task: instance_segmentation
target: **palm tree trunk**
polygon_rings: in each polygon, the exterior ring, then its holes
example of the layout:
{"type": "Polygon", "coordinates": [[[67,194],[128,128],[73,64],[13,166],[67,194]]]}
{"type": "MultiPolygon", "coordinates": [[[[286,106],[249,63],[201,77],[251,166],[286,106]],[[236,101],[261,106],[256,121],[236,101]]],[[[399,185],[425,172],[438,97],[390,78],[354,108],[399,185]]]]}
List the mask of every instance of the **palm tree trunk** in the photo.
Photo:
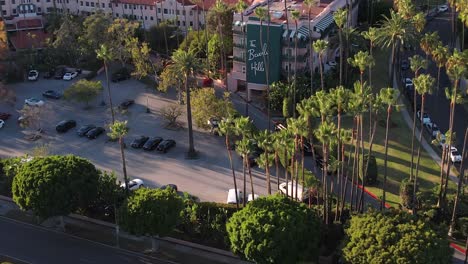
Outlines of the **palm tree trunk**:
{"type": "MultiPolygon", "coordinates": [[[[413,93],[413,119],[412,134],[411,153],[410,175],[410,182],[412,181],[413,177],[414,156],[414,145],[416,122],[417,103],[417,94],[416,89],[413,88],[414,92],[413,93]]],[[[421,130],[423,129],[421,126],[421,130]]]]}
{"type": "MultiPolygon", "coordinates": [[[[369,86],[372,87],[372,67],[373,66],[369,65],[368,73],[369,77],[368,75],[369,79],[369,86]]],[[[371,40],[370,43],[370,55],[373,59],[373,44],[371,40]]]]}
{"type": "Polygon", "coordinates": [[[288,188],[289,190],[288,185],[288,165],[287,150],[287,146],[285,146],[284,151],[284,155],[285,165],[284,163],[285,169],[285,173],[286,189],[286,196],[289,197],[288,188]]]}
{"type": "Polygon", "coordinates": [[[244,154],[243,156],[243,205],[245,208],[246,202],[246,171],[246,164],[247,164],[246,160],[246,156],[244,154]]]}
{"type": "MultiPolygon", "coordinates": [[[[358,134],[357,136],[359,129],[359,122],[357,117],[355,117],[355,119],[356,127],[355,125],[356,131],[356,138],[354,148],[353,160],[351,185],[350,204],[350,209],[352,212],[353,208],[354,193],[355,185],[358,183],[355,183],[357,156],[358,151],[359,139],[358,134]]],[[[353,131],[353,140],[354,138],[354,129],[353,131]]]]}
{"type": "Polygon", "coordinates": [[[229,137],[226,133],[225,140],[226,147],[228,154],[229,160],[233,178],[235,192],[236,202],[236,208],[238,211],[239,207],[239,199],[237,191],[237,183],[236,179],[235,172],[232,159],[232,154],[230,148],[229,137]]]}
{"type": "Polygon", "coordinates": [[[324,192],[325,204],[324,209],[325,207],[325,224],[328,225],[329,223],[329,196],[327,184],[327,180],[326,178],[328,174],[328,144],[324,144],[323,146],[324,156],[324,167],[323,172],[325,179],[324,183],[323,181],[324,189],[323,187],[324,192]]]}
{"type": "Polygon", "coordinates": [[[108,69],[106,61],[104,61],[104,65],[106,76],[107,88],[109,100],[110,110],[111,110],[112,124],[114,124],[115,120],[115,115],[112,101],[110,85],[109,78],[108,69]]]}
{"type": "Polygon", "coordinates": [[[277,190],[279,190],[280,181],[279,176],[279,158],[278,151],[275,150],[275,172],[277,180],[277,190]]]}
{"type": "Polygon", "coordinates": [[[468,128],[466,128],[465,131],[464,142],[462,154],[462,159],[460,167],[460,174],[458,178],[457,191],[453,207],[452,215],[449,228],[448,235],[450,237],[452,237],[453,231],[455,224],[456,217],[459,200],[465,176],[464,173],[464,160],[467,159],[466,151],[468,136],[468,128]]]}
{"type": "Polygon", "coordinates": [[[369,145],[368,157],[366,163],[366,164],[363,175],[363,182],[362,191],[359,200],[361,214],[364,208],[364,202],[365,182],[365,178],[366,180],[368,175],[367,175],[369,167],[370,162],[370,158],[372,155],[372,149],[374,141],[376,131],[376,127],[377,123],[375,119],[373,123],[372,134],[370,138],[369,145]]]}
{"type": "MultiPolygon", "coordinates": [[[[360,117],[360,135],[359,133],[360,139],[360,148],[362,160],[362,165],[360,161],[359,160],[358,166],[360,166],[361,174],[363,177],[361,181],[362,185],[361,195],[363,195],[365,183],[364,185],[365,177],[364,179],[365,174],[364,169],[364,147],[363,128],[363,115],[361,112],[360,117]]],[[[356,193],[356,206],[358,212],[361,212],[361,210],[359,202],[360,201],[358,196],[357,195],[359,193],[356,193]]],[[[359,183],[359,178],[361,177],[358,177],[358,181],[359,183]]]]}
{"type": "Polygon", "coordinates": [[[122,169],[124,178],[125,186],[125,191],[127,197],[129,194],[128,180],[126,167],[126,163],[124,149],[124,145],[123,138],[121,137],[119,137],[119,142],[121,155],[122,165],[122,169]]]}
{"type": "Polygon", "coordinates": [[[420,159],[422,141],[423,127],[424,110],[425,102],[425,94],[422,94],[421,110],[420,117],[420,132],[419,139],[420,145],[419,143],[417,154],[416,171],[414,179],[413,194],[412,201],[412,205],[413,215],[416,215],[416,209],[417,211],[416,205],[416,201],[417,181],[419,171],[420,159]]]}
{"type": "Polygon", "coordinates": [[[342,30],[340,26],[339,30],[338,35],[339,33],[339,37],[340,55],[340,60],[339,77],[339,84],[341,85],[344,83],[342,82],[343,76],[343,47],[342,30]]]}
{"type": "Polygon", "coordinates": [[[319,67],[321,78],[321,88],[323,92],[324,89],[324,83],[323,72],[322,57],[322,52],[320,52],[319,55],[319,65],[320,63],[319,67]]]}
{"type": "Polygon", "coordinates": [[[188,81],[188,73],[186,73],[185,76],[185,87],[186,95],[187,115],[188,126],[189,138],[189,144],[188,157],[194,158],[195,154],[196,154],[194,146],[193,136],[192,121],[191,105],[190,98],[190,91],[188,81]]]}
{"type": "Polygon", "coordinates": [[[250,163],[251,162],[247,161],[247,166],[250,180],[251,188],[252,200],[254,200],[255,195],[254,188],[253,179],[251,170],[250,163]]]}
{"type": "Polygon", "coordinates": [[[395,53],[396,45],[395,40],[392,45],[391,65],[390,74],[389,87],[393,87],[393,83],[395,67],[395,53]]]}
{"type": "Polygon", "coordinates": [[[447,160],[446,179],[445,186],[443,194],[443,202],[445,202],[446,198],[448,182],[450,175],[450,171],[451,163],[450,156],[453,138],[453,133],[454,117],[456,101],[455,100],[457,97],[457,93],[456,95],[459,80],[458,79],[454,81],[454,85],[452,98],[450,104],[450,113],[449,128],[450,134],[448,146],[446,156],[447,154],[447,160]]]}
{"type": "MultiPolygon", "coordinates": [[[[291,198],[294,199],[295,190],[294,192],[295,184],[294,179],[296,174],[295,173],[295,163],[296,145],[296,135],[294,138],[294,145],[293,147],[294,149],[291,155],[291,184],[292,188],[291,189],[291,198]]],[[[296,181],[297,183],[297,178],[296,181]]]]}
{"type": "Polygon", "coordinates": [[[271,182],[270,175],[269,162],[269,158],[267,150],[265,153],[266,163],[266,168],[265,168],[267,184],[267,192],[270,196],[271,194],[271,182]]]}
{"type": "Polygon", "coordinates": [[[384,178],[383,182],[382,191],[383,191],[381,204],[380,208],[381,212],[385,207],[386,199],[386,189],[387,173],[388,163],[387,165],[388,159],[388,139],[389,125],[390,117],[392,110],[391,106],[390,104],[387,108],[386,130],[385,135],[385,140],[384,169],[384,178]]]}
{"type": "MultiPolygon", "coordinates": [[[[342,163],[341,165],[342,171],[343,183],[341,189],[341,207],[339,211],[339,220],[342,221],[343,221],[342,216],[342,214],[344,210],[346,199],[347,188],[348,182],[348,166],[346,166],[347,168],[346,173],[344,172],[345,150],[345,144],[342,144],[341,149],[342,154],[341,159],[342,163]]],[[[351,153],[349,153],[348,162],[348,164],[351,157],[350,158],[351,153]]]]}
{"type": "Polygon", "coordinates": [[[301,166],[302,176],[301,183],[303,187],[303,191],[304,193],[305,185],[305,174],[304,159],[305,155],[304,154],[304,139],[305,138],[301,137],[301,166]]]}
{"type": "Polygon", "coordinates": [[[439,208],[443,207],[442,206],[442,198],[444,186],[444,168],[446,161],[446,147],[445,144],[442,148],[441,164],[440,177],[440,185],[439,189],[437,206],[439,208]]]}

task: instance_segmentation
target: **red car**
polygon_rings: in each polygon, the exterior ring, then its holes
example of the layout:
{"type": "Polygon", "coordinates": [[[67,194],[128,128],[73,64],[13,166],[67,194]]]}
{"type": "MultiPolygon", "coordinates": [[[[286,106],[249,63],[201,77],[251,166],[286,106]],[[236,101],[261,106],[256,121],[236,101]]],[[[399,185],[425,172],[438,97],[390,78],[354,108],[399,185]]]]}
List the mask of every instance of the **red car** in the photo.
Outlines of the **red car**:
{"type": "Polygon", "coordinates": [[[203,79],[202,86],[205,87],[211,87],[213,83],[213,79],[209,78],[210,77],[206,77],[203,79]]]}
{"type": "Polygon", "coordinates": [[[8,113],[0,112],[0,119],[6,121],[4,120],[10,119],[8,118],[12,115],[8,113]]]}

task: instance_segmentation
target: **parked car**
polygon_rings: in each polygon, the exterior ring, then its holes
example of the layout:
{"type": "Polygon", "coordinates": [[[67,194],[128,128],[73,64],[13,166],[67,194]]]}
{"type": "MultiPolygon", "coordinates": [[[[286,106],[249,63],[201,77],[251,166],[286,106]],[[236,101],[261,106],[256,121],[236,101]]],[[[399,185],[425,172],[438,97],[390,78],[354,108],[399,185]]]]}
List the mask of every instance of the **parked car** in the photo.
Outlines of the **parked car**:
{"type": "Polygon", "coordinates": [[[0,112],[0,119],[4,120],[4,121],[8,120],[11,116],[11,114],[3,112],[0,112]]]}
{"type": "Polygon", "coordinates": [[[31,106],[42,106],[44,105],[44,101],[41,100],[36,98],[29,98],[25,100],[25,104],[31,106]]]}
{"type": "Polygon", "coordinates": [[[174,140],[170,139],[166,139],[159,143],[158,147],[157,145],[157,150],[162,152],[165,153],[171,148],[175,147],[176,146],[176,142],[174,140]]]}
{"type": "Polygon", "coordinates": [[[413,87],[413,82],[412,78],[403,78],[402,82],[404,83],[406,89],[407,88],[410,87],[408,86],[413,87]]]}
{"type": "Polygon", "coordinates": [[[259,198],[260,196],[257,194],[251,195],[253,194],[249,194],[248,197],[247,202],[250,202],[254,200],[259,198]]]}
{"type": "Polygon", "coordinates": [[[75,78],[78,74],[78,72],[74,71],[76,72],[68,72],[64,74],[63,79],[64,80],[71,80],[75,78]]]}
{"type": "Polygon", "coordinates": [[[460,153],[458,152],[457,148],[456,148],[452,146],[451,149],[450,154],[450,158],[452,162],[453,163],[457,163],[462,161],[462,157],[460,153]]]}
{"type": "Polygon", "coordinates": [[[163,190],[165,189],[170,188],[171,188],[177,192],[178,190],[178,189],[177,185],[173,184],[166,184],[168,185],[164,185],[159,188],[163,190]]]}
{"type": "Polygon", "coordinates": [[[56,131],[59,133],[64,133],[68,131],[70,129],[76,126],[76,121],[74,120],[64,120],[60,122],[59,122],[56,127],[56,131]]]}
{"type": "Polygon", "coordinates": [[[425,124],[424,125],[424,126],[429,134],[430,134],[432,138],[435,138],[439,132],[440,134],[441,132],[438,127],[435,123],[427,123],[425,124]]]}
{"type": "Polygon", "coordinates": [[[124,109],[128,109],[128,107],[132,105],[133,103],[134,105],[134,100],[128,99],[126,100],[121,103],[120,102],[119,109],[123,110],[124,109]]]}
{"type": "Polygon", "coordinates": [[[151,151],[156,149],[159,144],[159,143],[163,141],[163,138],[159,137],[153,137],[146,141],[146,142],[143,146],[143,150],[151,151]]]}
{"type": "Polygon", "coordinates": [[[56,91],[52,90],[48,90],[46,91],[42,94],[43,96],[44,97],[54,99],[60,99],[62,96],[62,94],[56,91]]]}
{"type": "MultiPolygon", "coordinates": [[[[286,182],[281,183],[279,186],[279,190],[284,194],[292,197],[294,193],[294,197],[295,197],[296,187],[296,182],[292,181],[289,181],[286,187],[286,182]]],[[[297,190],[298,198],[301,202],[307,195],[306,194],[308,191],[308,189],[303,187],[301,184],[297,184],[297,190]]]]}
{"type": "Polygon", "coordinates": [[[122,68],[112,74],[111,78],[112,82],[117,82],[125,80],[130,78],[131,77],[130,73],[127,68],[122,68]]]}
{"type": "Polygon", "coordinates": [[[134,148],[141,148],[146,142],[147,140],[148,142],[149,137],[145,136],[139,136],[138,138],[134,139],[132,143],[131,142],[131,147],[134,148]]]}
{"type": "Polygon", "coordinates": [[[52,78],[54,76],[55,72],[54,70],[50,70],[45,72],[44,71],[43,78],[48,79],[52,78]]]}
{"type": "Polygon", "coordinates": [[[63,79],[63,77],[65,73],[65,69],[64,67],[60,67],[56,69],[54,77],[56,79],[63,79]]]}
{"type": "MultiPolygon", "coordinates": [[[[432,123],[431,120],[429,116],[425,111],[423,114],[423,124],[428,124],[432,123]]],[[[421,118],[421,111],[419,111],[421,110],[417,111],[417,114],[418,122],[421,118]]]]}
{"type": "MultiPolygon", "coordinates": [[[[140,188],[144,188],[144,182],[140,179],[133,179],[128,182],[128,186],[129,190],[133,191],[138,189],[140,188]]],[[[122,183],[120,186],[121,188],[125,188],[125,183],[122,183]]]]}
{"type": "Polygon", "coordinates": [[[401,69],[404,71],[408,70],[410,67],[410,65],[408,61],[406,60],[402,60],[401,65],[401,69]]]}
{"type": "Polygon", "coordinates": [[[0,119],[0,128],[4,128],[3,127],[5,123],[4,120],[0,119]]]}
{"type": "Polygon", "coordinates": [[[96,128],[96,126],[91,124],[86,124],[88,125],[84,125],[80,127],[77,131],[78,136],[82,137],[83,136],[84,136],[91,130],[95,128],[96,128]]]}
{"type": "Polygon", "coordinates": [[[241,190],[240,192],[240,189],[230,189],[228,190],[227,203],[230,204],[235,204],[237,203],[236,198],[236,193],[237,191],[237,196],[239,200],[239,201],[237,202],[242,203],[243,199],[243,194],[241,190]]]}
{"type": "Polygon", "coordinates": [[[86,133],[86,136],[90,139],[95,139],[104,132],[105,132],[105,129],[101,127],[97,127],[95,128],[94,128],[90,130],[86,133]]]}
{"type": "Polygon", "coordinates": [[[439,5],[437,9],[438,12],[440,13],[448,11],[448,7],[449,9],[448,5],[444,4],[443,5],[439,5]]]}
{"type": "Polygon", "coordinates": [[[37,80],[39,76],[39,72],[36,70],[30,70],[28,74],[28,80],[31,81],[35,81],[37,80]]]}

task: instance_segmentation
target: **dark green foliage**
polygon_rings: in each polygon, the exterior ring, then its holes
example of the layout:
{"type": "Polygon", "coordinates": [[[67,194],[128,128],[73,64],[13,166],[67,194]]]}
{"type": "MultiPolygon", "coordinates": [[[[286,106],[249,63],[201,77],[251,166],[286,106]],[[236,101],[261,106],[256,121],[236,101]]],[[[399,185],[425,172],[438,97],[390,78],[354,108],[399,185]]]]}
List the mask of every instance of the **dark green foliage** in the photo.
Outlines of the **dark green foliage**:
{"type": "Polygon", "coordinates": [[[418,220],[407,213],[394,211],[388,211],[384,213],[370,211],[367,213],[353,216],[350,221],[349,226],[345,231],[347,236],[344,242],[343,255],[344,260],[348,263],[452,263],[452,250],[446,237],[446,230],[433,229],[428,222],[422,220],[418,220]]]}
{"type": "Polygon", "coordinates": [[[12,183],[14,178],[18,172],[19,168],[22,166],[21,157],[16,157],[14,158],[9,158],[0,160],[0,195],[4,195],[10,197],[12,196],[11,190],[12,186],[12,183]]]}
{"type": "Polygon", "coordinates": [[[183,208],[183,199],[171,188],[163,190],[159,189],[140,188],[131,195],[124,203],[119,212],[119,222],[123,229],[135,235],[165,236],[171,233],[180,220],[181,212],[183,208]]]}
{"type": "Polygon", "coordinates": [[[270,106],[272,111],[282,112],[283,103],[283,99],[288,96],[288,91],[289,87],[285,84],[281,82],[276,82],[271,85],[270,90],[270,106]]]}
{"type": "Polygon", "coordinates": [[[119,186],[116,179],[115,173],[100,172],[98,180],[98,192],[96,197],[88,207],[84,213],[88,216],[93,217],[99,218],[103,220],[114,221],[114,208],[117,207],[118,208],[122,203],[124,199],[124,189],[119,186]]]}
{"type": "Polygon", "coordinates": [[[318,254],[318,250],[320,238],[320,222],[315,213],[304,205],[291,200],[283,196],[275,195],[273,196],[263,197],[251,202],[244,208],[232,215],[227,224],[227,229],[229,236],[232,251],[237,254],[241,254],[247,260],[259,263],[297,263],[303,261],[316,261],[318,254]]]}
{"type": "Polygon", "coordinates": [[[291,116],[291,112],[292,104],[291,99],[288,97],[284,97],[283,100],[282,113],[284,118],[289,118],[291,116]]]}
{"type": "Polygon", "coordinates": [[[177,48],[177,42],[176,33],[177,28],[171,25],[164,21],[158,24],[160,25],[155,25],[151,26],[147,35],[148,37],[148,42],[152,50],[155,50],[156,52],[165,54],[166,50],[165,47],[164,31],[165,29],[168,43],[168,47],[169,51],[173,50],[177,48]]]}
{"type": "Polygon", "coordinates": [[[400,198],[402,207],[405,208],[410,209],[408,208],[413,208],[413,185],[414,187],[412,180],[410,183],[409,181],[406,177],[405,179],[403,179],[400,185],[400,198]]]}
{"type": "Polygon", "coordinates": [[[188,237],[183,237],[198,243],[225,249],[229,249],[229,241],[228,234],[226,230],[226,222],[236,210],[235,205],[217,203],[205,202],[197,203],[187,200],[182,215],[182,222],[176,227],[179,231],[184,233],[188,237]]]}
{"type": "MultiPolygon", "coordinates": [[[[378,173],[378,169],[376,160],[375,156],[371,155],[368,168],[367,170],[365,182],[366,185],[372,185],[376,184],[377,180],[378,173]]],[[[364,168],[365,168],[367,164],[368,155],[365,155],[364,160],[364,162],[361,161],[361,165],[362,163],[364,168]]],[[[362,180],[363,176],[360,170],[360,177],[362,180]]]]}
{"type": "Polygon", "coordinates": [[[190,52],[194,53],[196,57],[202,58],[206,58],[207,54],[206,53],[206,46],[208,41],[211,37],[212,35],[211,33],[207,34],[205,34],[205,32],[201,30],[199,31],[193,30],[189,32],[187,36],[184,40],[179,47],[180,49],[187,50],[190,52]]]}
{"type": "Polygon", "coordinates": [[[24,210],[31,210],[37,215],[42,218],[65,215],[75,211],[79,208],[85,208],[96,198],[97,191],[99,172],[88,160],[76,156],[68,155],[66,156],[59,156],[37,157],[21,166],[13,181],[12,191],[13,195],[13,200],[24,210]]]}

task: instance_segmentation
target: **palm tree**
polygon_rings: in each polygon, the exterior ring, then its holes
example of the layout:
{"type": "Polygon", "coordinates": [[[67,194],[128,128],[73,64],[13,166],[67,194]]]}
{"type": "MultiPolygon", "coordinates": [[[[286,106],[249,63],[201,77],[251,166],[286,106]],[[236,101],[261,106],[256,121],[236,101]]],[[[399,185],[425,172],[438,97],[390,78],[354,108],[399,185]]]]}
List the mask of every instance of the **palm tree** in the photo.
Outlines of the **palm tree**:
{"type": "Polygon", "coordinates": [[[128,133],[127,121],[116,121],[109,127],[110,131],[111,132],[107,135],[113,139],[118,139],[119,141],[120,150],[121,154],[122,168],[124,178],[125,188],[126,195],[128,196],[129,192],[128,181],[126,166],[126,163],[124,150],[125,146],[124,145],[124,138],[128,133]]]}
{"type": "Polygon", "coordinates": [[[339,79],[340,79],[339,84],[341,85],[343,84],[342,79],[343,81],[343,42],[342,31],[347,21],[347,10],[345,9],[340,9],[334,12],[333,16],[334,20],[338,28],[339,39],[340,45],[339,43],[340,49],[340,60],[339,79]]]}
{"type": "Polygon", "coordinates": [[[324,88],[323,67],[323,54],[328,47],[328,41],[320,39],[313,43],[313,48],[316,53],[318,53],[319,57],[319,67],[321,78],[321,89],[323,92],[324,88]]]}
{"type": "Polygon", "coordinates": [[[255,140],[256,140],[259,147],[264,150],[265,160],[264,169],[265,167],[267,186],[267,192],[270,196],[271,192],[271,188],[270,169],[269,171],[270,165],[271,167],[270,160],[271,156],[269,156],[273,151],[273,137],[271,133],[267,130],[265,130],[260,132],[255,136],[255,140]]]}
{"type": "Polygon", "coordinates": [[[438,68],[437,82],[436,89],[439,90],[440,76],[441,69],[446,63],[449,56],[449,50],[448,46],[446,46],[439,45],[433,50],[432,54],[432,57],[438,68]]]}
{"type": "Polygon", "coordinates": [[[389,80],[389,86],[393,88],[393,82],[395,67],[395,60],[397,47],[408,39],[412,37],[414,33],[409,29],[411,29],[409,21],[405,19],[399,14],[392,10],[390,12],[390,17],[385,16],[378,29],[378,35],[377,44],[378,44],[384,47],[391,47],[392,52],[391,59],[391,66],[389,80]]]}
{"type": "Polygon", "coordinates": [[[294,75],[293,104],[293,116],[295,119],[296,115],[296,100],[297,80],[297,67],[298,47],[298,32],[297,34],[298,27],[298,21],[300,17],[300,12],[297,10],[293,10],[291,13],[292,19],[294,20],[295,24],[296,33],[295,40],[294,62],[294,75]]]}
{"type": "Polygon", "coordinates": [[[249,175],[251,185],[251,189],[252,199],[255,195],[254,191],[253,180],[250,165],[249,157],[253,150],[253,147],[252,142],[249,138],[245,137],[244,138],[238,141],[237,140],[237,145],[236,150],[241,157],[242,155],[243,161],[244,181],[244,185],[243,189],[244,193],[244,197],[243,202],[245,207],[246,199],[246,181],[245,168],[247,168],[249,175]]]}
{"type": "Polygon", "coordinates": [[[187,158],[196,158],[196,152],[194,146],[193,136],[192,121],[192,117],[190,97],[189,78],[191,78],[195,72],[198,72],[201,68],[200,63],[192,52],[187,52],[183,50],[177,50],[172,56],[172,60],[175,66],[180,72],[184,77],[185,81],[184,81],[186,96],[187,113],[187,117],[189,136],[189,148],[187,154],[187,158]]]}
{"type": "MultiPolygon", "coordinates": [[[[298,104],[297,109],[299,113],[299,116],[305,120],[306,120],[308,133],[307,137],[309,140],[311,145],[312,153],[312,157],[314,161],[316,160],[314,144],[313,135],[312,130],[313,132],[313,118],[320,116],[320,114],[318,110],[315,106],[314,98],[313,97],[309,97],[304,99],[298,104]]],[[[315,170],[316,166],[314,166],[314,173],[317,174],[315,170]]]]}
{"type": "Polygon", "coordinates": [[[243,158],[243,196],[244,194],[243,200],[243,204],[245,207],[246,199],[246,173],[245,169],[247,168],[246,165],[246,160],[248,157],[248,153],[246,157],[243,153],[247,151],[251,152],[251,146],[248,144],[251,144],[250,140],[247,139],[251,136],[251,122],[249,118],[247,117],[239,117],[234,120],[234,131],[237,136],[242,136],[242,140],[244,140],[244,145],[240,150],[238,146],[240,141],[236,142],[237,147],[236,149],[240,154],[243,158]],[[246,144],[245,141],[249,141],[246,144]]]}
{"type": "Polygon", "coordinates": [[[313,66],[313,57],[312,40],[311,21],[311,11],[314,6],[317,6],[318,0],[304,0],[303,5],[307,6],[308,16],[308,21],[309,43],[308,47],[309,51],[310,58],[309,56],[310,77],[311,89],[310,94],[314,93],[313,92],[313,71],[314,73],[313,66]]]}
{"type": "MultiPolygon", "coordinates": [[[[298,184],[299,180],[298,177],[299,173],[298,166],[298,160],[297,155],[300,147],[301,153],[301,168],[303,168],[304,162],[303,147],[304,149],[304,142],[303,140],[304,136],[307,136],[307,124],[306,120],[301,118],[300,119],[290,118],[287,121],[287,126],[288,128],[294,136],[294,150],[292,151],[291,164],[292,168],[291,171],[292,179],[295,178],[295,194],[292,195],[293,198],[298,198],[298,184]]],[[[302,176],[302,184],[304,181],[304,173],[302,176]]],[[[292,182],[294,183],[294,179],[292,182]]]]}
{"type": "Polygon", "coordinates": [[[384,88],[380,90],[380,97],[383,103],[387,106],[386,125],[385,139],[384,170],[384,177],[382,187],[382,191],[383,191],[380,209],[381,210],[385,209],[386,197],[386,190],[387,172],[388,164],[387,166],[388,158],[388,140],[389,124],[392,111],[393,107],[396,105],[398,98],[398,91],[392,88],[384,88]]]}
{"type": "Polygon", "coordinates": [[[320,124],[318,128],[315,132],[315,134],[319,141],[322,142],[322,150],[324,154],[323,163],[324,161],[323,168],[323,174],[325,179],[322,183],[324,187],[323,189],[324,191],[325,204],[324,209],[324,220],[325,224],[329,225],[329,209],[330,211],[329,204],[329,195],[328,191],[326,175],[328,174],[328,163],[330,146],[334,140],[336,132],[336,128],[333,122],[325,121],[320,124]]]}
{"type": "MultiPolygon", "coordinates": [[[[368,31],[365,31],[361,33],[364,38],[368,40],[369,40],[369,49],[370,55],[373,59],[373,49],[378,38],[377,29],[373,27],[369,27],[368,31]]],[[[373,65],[372,64],[369,68],[369,85],[372,86],[372,69],[373,65]]]]}
{"type": "Polygon", "coordinates": [[[438,35],[437,31],[435,31],[431,33],[425,33],[423,37],[421,38],[420,43],[421,50],[426,54],[426,59],[428,59],[429,55],[432,55],[433,50],[434,52],[435,47],[437,47],[439,43],[441,43],[439,39],[439,35],[438,35]]]}
{"type": "Polygon", "coordinates": [[[427,74],[423,74],[413,79],[415,89],[421,96],[420,124],[420,130],[419,141],[420,143],[418,147],[416,167],[416,171],[414,179],[412,203],[413,208],[413,214],[416,214],[416,199],[417,181],[419,169],[420,161],[420,156],[422,141],[422,134],[424,122],[423,123],[424,115],[424,110],[425,104],[426,94],[432,94],[432,90],[435,82],[435,79],[431,76],[427,74]]]}
{"type": "Polygon", "coordinates": [[[235,192],[236,200],[236,208],[239,209],[239,199],[237,191],[237,184],[235,172],[233,164],[231,149],[230,140],[230,136],[234,134],[235,132],[234,126],[233,124],[233,120],[229,119],[225,119],[227,120],[222,120],[219,125],[219,130],[225,137],[225,141],[226,149],[228,153],[229,160],[232,173],[235,192]]]}
{"type": "Polygon", "coordinates": [[[105,72],[106,74],[106,81],[107,85],[108,97],[111,112],[112,120],[112,125],[115,121],[115,115],[112,101],[110,85],[108,67],[108,63],[112,61],[113,57],[112,53],[111,52],[105,44],[101,44],[100,49],[96,50],[97,58],[101,60],[103,60],[105,72]]]}
{"type": "Polygon", "coordinates": [[[352,58],[348,58],[348,63],[349,63],[354,67],[360,68],[359,69],[360,73],[360,82],[362,86],[364,82],[363,78],[364,72],[368,66],[370,68],[375,64],[374,60],[371,55],[370,56],[368,52],[360,51],[352,58]]]}
{"type": "Polygon", "coordinates": [[[217,0],[212,8],[213,12],[217,13],[218,26],[221,42],[221,66],[223,74],[223,79],[226,80],[227,68],[227,63],[226,59],[224,38],[223,29],[222,18],[221,20],[222,15],[221,14],[225,13],[227,9],[227,7],[225,3],[221,0],[217,0]]]}
{"type": "MultiPolygon", "coordinates": [[[[342,141],[341,148],[340,153],[341,151],[341,172],[346,174],[343,178],[343,184],[341,184],[340,193],[341,200],[341,204],[339,212],[339,213],[337,209],[338,219],[341,221],[343,221],[342,217],[342,213],[344,210],[346,199],[348,180],[348,165],[347,167],[345,171],[345,148],[346,144],[344,143],[351,143],[352,146],[352,131],[348,129],[342,129],[338,132],[339,134],[340,140],[342,141]]],[[[350,159],[351,152],[349,152],[348,164],[350,159]]]]}

